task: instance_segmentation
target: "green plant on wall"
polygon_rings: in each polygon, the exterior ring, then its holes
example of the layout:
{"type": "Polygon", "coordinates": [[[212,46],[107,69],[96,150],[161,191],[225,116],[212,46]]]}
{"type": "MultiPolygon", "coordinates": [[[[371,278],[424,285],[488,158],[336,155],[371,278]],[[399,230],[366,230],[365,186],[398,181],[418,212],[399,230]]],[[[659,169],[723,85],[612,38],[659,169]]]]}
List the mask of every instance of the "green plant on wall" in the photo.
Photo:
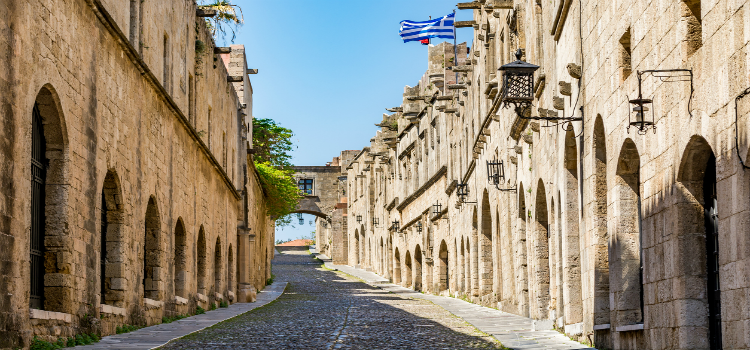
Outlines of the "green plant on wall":
{"type": "Polygon", "coordinates": [[[196,4],[197,4],[199,8],[216,10],[217,14],[215,17],[206,18],[207,26],[215,38],[219,37],[223,40],[226,36],[228,30],[232,35],[230,42],[234,42],[238,28],[244,23],[244,17],[241,9],[238,5],[232,4],[232,1],[228,0],[197,0],[196,4]]]}

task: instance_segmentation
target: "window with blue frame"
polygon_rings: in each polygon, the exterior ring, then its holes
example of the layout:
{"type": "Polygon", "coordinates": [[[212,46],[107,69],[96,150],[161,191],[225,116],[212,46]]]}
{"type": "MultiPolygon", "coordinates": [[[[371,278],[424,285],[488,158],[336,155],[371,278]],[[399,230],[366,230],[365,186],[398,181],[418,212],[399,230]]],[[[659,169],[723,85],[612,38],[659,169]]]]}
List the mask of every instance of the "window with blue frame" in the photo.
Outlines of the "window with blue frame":
{"type": "Polygon", "coordinates": [[[298,182],[298,187],[302,195],[313,195],[313,179],[299,179],[298,182]]]}

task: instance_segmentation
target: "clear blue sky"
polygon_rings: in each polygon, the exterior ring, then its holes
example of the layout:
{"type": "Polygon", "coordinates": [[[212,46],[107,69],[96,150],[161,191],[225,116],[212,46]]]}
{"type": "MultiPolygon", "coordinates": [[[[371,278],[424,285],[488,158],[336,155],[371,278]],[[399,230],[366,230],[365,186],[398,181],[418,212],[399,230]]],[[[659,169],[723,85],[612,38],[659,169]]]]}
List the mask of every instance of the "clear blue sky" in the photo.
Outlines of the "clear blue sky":
{"type": "MultiPolygon", "coordinates": [[[[455,8],[457,0],[381,0],[375,1],[311,0],[264,1],[252,0],[234,0],[243,10],[245,22],[233,43],[245,45],[249,68],[260,69],[259,75],[250,75],[254,93],[254,106],[253,115],[257,118],[271,118],[295,132],[294,141],[298,148],[293,153],[293,164],[298,165],[323,165],[345,149],[360,149],[368,146],[377,129],[374,124],[381,121],[385,108],[399,106],[402,101],[403,86],[414,86],[427,68],[427,47],[417,42],[403,43],[398,34],[400,20],[422,21],[447,15],[455,8]]],[[[313,217],[305,215],[306,221],[302,229],[277,230],[277,239],[297,238],[314,230],[308,223],[313,217]]],[[[457,30],[459,43],[471,39],[472,29],[462,28],[457,30]]],[[[457,11],[457,20],[471,20],[472,11],[457,11]]],[[[433,43],[438,43],[443,39],[433,39],[433,43]]]]}

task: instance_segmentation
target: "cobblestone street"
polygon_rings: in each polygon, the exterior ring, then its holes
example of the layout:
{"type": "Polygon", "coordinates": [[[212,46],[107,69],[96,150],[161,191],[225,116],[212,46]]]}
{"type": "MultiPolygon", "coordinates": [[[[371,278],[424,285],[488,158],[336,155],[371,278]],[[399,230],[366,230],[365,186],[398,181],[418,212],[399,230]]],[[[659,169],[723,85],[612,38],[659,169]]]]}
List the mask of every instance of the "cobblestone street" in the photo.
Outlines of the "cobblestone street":
{"type": "Polygon", "coordinates": [[[162,349],[409,349],[503,349],[500,343],[444,309],[427,301],[403,297],[369,285],[343,273],[321,268],[321,263],[305,251],[277,255],[273,261],[273,271],[276,280],[288,282],[287,291],[273,303],[168,344],[162,349]]]}

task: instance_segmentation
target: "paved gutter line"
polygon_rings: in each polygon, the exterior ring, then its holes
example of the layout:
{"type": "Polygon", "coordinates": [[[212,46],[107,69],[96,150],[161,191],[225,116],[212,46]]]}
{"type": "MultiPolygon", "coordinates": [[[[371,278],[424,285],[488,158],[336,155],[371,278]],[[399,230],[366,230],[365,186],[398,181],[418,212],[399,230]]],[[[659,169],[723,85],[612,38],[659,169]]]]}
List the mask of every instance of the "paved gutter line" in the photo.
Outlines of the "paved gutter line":
{"type": "Polygon", "coordinates": [[[237,314],[220,320],[202,319],[213,315],[208,313],[200,315],[195,315],[167,324],[163,323],[143,328],[130,333],[110,335],[103,338],[100,342],[85,346],[79,346],[75,349],[87,350],[85,349],[137,349],[148,350],[160,348],[175,340],[200,331],[220,323],[245,314],[249,312],[265,306],[276,300],[283,295],[288,284],[287,282],[276,282],[267,286],[257,296],[262,296],[263,300],[256,299],[256,303],[238,303],[232,304],[228,309],[217,309],[223,311],[230,311],[233,305],[237,308],[249,305],[255,306],[237,314]],[[201,328],[193,330],[188,333],[173,337],[162,344],[157,345],[153,344],[160,341],[147,341],[153,336],[150,332],[157,332],[161,334],[175,333],[180,334],[179,330],[180,322],[190,323],[185,327],[189,329],[190,325],[197,326],[201,328]],[[171,329],[154,329],[161,326],[163,328],[173,328],[171,329]]]}
{"type": "MultiPolygon", "coordinates": [[[[278,282],[279,284],[283,284],[282,290],[274,297],[269,300],[263,304],[253,308],[234,316],[221,320],[197,330],[191,332],[187,334],[174,338],[170,340],[165,343],[149,349],[150,350],[158,349],[174,341],[194,333],[199,332],[203,330],[218,324],[232,319],[243,315],[249,312],[266,306],[276,300],[282,295],[284,294],[285,290],[288,285],[288,282],[278,282]]],[[[272,294],[273,292],[268,291],[272,294]]]]}

